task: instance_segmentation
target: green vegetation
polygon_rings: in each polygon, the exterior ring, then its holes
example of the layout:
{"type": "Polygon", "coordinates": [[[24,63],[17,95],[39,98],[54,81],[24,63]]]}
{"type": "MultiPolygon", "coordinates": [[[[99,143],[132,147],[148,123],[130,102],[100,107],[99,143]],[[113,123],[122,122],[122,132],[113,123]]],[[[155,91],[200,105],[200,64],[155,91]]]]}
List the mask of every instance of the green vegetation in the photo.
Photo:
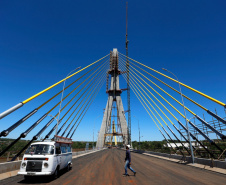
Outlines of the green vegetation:
{"type": "MultiPolygon", "coordinates": [[[[12,156],[12,155],[17,153],[30,141],[28,140],[20,140],[14,145],[2,156],[1,157],[7,156],[8,154],[8,152],[10,152],[10,156],[12,156]]],[[[14,141],[14,139],[1,138],[0,141],[0,151],[4,150],[4,149],[14,141]]]]}
{"type": "Polygon", "coordinates": [[[152,151],[166,153],[170,153],[170,149],[167,147],[165,147],[167,143],[164,139],[163,141],[146,141],[140,142],[140,144],[139,146],[139,142],[135,141],[132,142],[132,145],[134,149],[150,151],[152,151]]]}
{"type": "MultiPolygon", "coordinates": [[[[86,148],[86,144],[87,142],[85,141],[74,141],[72,145],[72,149],[85,149],[86,148]]],[[[93,146],[93,142],[88,142],[89,143],[89,148],[91,149],[93,146]]],[[[94,146],[96,146],[96,142],[94,142],[94,146]]]]}

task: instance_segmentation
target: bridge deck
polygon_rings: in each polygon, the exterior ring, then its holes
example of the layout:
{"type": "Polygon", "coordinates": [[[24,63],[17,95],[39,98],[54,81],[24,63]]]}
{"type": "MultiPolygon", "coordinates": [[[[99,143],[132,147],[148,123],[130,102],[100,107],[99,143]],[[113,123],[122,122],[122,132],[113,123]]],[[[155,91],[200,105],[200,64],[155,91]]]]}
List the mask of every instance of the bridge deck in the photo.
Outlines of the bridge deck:
{"type": "MultiPolygon", "coordinates": [[[[225,175],[218,174],[195,168],[181,164],[174,163],[160,159],[152,157],[134,153],[132,153],[132,167],[137,171],[137,175],[133,177],[133,173],[129,171],[130,176],[124,178],[122,175],[124,172],[124,163],[125,151],[116,149],[110,149],[98,152],[89,155],[74,159],[73,162],[73,169],[68,172],[62,172],[61,176],[57,179],[52,181],[48,178],[36,178],[33,183],[38,184],[48,184],[79,185],[92,185],[96,184],[101,185],[110,185],[108,184],[118,185],[123,184],[121,185],[134,184],[140,185],[161,184],[204,184],[213,184],[215,185],[220,184],[224,184],[226,179],[225,175]]],[[[26,182],[22,176],[17,176],[0,181],[0,185],[7,184],[29,184],[33,182],[26,182]]]]}

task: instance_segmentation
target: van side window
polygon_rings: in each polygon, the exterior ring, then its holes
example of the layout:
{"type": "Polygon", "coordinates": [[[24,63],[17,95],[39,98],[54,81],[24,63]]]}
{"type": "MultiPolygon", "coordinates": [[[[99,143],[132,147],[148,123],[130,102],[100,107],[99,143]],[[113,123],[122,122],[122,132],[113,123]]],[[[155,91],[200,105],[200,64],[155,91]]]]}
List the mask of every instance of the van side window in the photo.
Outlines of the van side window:
{"type": "Polygon", "coordinates": [[[71,147],[68,146],[67,148],[67,152],[71,152],[71,147]]]}
{"type": "Polygon", "coordinates": [[[61,154],[61,152],[60,147],[56,147],[56,154],[61,154]]]}
{"type": "Polygon", "coordinates": [[[61,149],[62,153],[66,153],[66,147],[65,146],[61,146],[61,149]]]}

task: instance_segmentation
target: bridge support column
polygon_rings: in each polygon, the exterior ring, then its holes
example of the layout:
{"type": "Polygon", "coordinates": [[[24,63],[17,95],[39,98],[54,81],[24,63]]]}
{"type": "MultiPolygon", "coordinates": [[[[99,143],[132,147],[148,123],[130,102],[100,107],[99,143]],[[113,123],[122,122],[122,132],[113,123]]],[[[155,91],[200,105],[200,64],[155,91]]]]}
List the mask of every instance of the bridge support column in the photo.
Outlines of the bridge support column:
{"type": "Polygon", "coordinates": [[[123,145],[129,144],[128,143],[128,129],[126,119],[124,114],[124,110],[121,97],[121,92],[122,92],[119,87],[119,78],[120,72],[118,68],[118,53],[117,49],[113,49],[113,51],[111,54],[110,65],[110,69],[108,72],[111,76],[111,86],[109,90],[107,90],[108,95],[108,99],[105,110],[102,122],[101,128],[99,133],[96,147],[98,148],[102,148],[106,145],[105,144],[107,138],[105,136],[113,133],[108,133],[112,130],[111,128],[112,107],[113,109],[114,104],[116,104],[117,112],[117,125],[116,123],[119,132],[114,133],[114,137],[115,136],[119,135],[118,136],[123,138],[123,145]]]}

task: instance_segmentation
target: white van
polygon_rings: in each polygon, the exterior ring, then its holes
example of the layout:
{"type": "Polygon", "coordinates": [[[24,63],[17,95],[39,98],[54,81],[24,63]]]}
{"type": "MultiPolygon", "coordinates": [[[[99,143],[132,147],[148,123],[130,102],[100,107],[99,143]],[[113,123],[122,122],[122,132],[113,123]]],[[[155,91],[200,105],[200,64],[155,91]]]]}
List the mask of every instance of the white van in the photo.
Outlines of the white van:
{"type": "Polygon", "coordinates": [[[24,175],[25,179],[28,179],[32,177],[30,176],[52,175],[53,179],[58,177],[59,170],[64,169],[62,168],[67,168],[68,172],[71,168],[72,164],[72,151],[71,147],[72,141],[73,140],[66,138],[61,137],[57,135],[55,141],[48,141],[38,142],[31,144],[29,148],[26,151],[23,157],[18,175],[24,175]]]}

